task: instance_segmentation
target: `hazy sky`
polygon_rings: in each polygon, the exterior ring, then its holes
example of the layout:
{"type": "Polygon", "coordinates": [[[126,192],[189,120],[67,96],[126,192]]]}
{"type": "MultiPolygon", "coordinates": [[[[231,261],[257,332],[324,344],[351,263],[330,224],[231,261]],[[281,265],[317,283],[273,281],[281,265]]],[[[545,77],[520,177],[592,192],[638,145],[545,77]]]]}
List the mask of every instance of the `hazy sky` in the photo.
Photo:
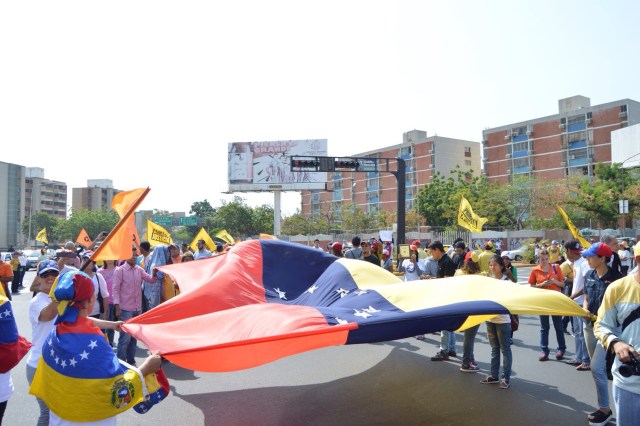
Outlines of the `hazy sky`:
{"type": "MultiPolygon", "coordinates": [[[[66,182],[70,188],[86,186],[87,179],[111,179],[115,187],[123,190],[151,186],[151,192],[140,208],[187,212],[193,202],[207,199],[214,207],[227,198],[227,142],[327,138],[329,156],[344,156],[401,143],[403,131],[418,129],[448,137],[480,141],[483,129],[557,113],[557,99],[580,94],[591,98],[592,105],[628,98],[640,100],[639,1],[344,1],[105,1],[76,1],[17,1],[0,3],[0,161],[45,168],[45,178],[66,182]]],[[[290,216],[299,206],[299,193],[283,194],[283,213],[290,216]]],[[[250,205],[272,204],[272,194],[243,194],[250,205]]]]}

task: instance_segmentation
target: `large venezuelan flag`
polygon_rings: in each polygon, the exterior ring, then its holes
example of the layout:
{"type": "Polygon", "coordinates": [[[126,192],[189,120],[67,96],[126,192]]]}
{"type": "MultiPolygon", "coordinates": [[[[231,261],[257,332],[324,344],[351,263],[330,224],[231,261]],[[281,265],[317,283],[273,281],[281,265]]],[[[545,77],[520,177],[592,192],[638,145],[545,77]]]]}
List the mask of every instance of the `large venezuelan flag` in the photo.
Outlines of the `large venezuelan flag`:
{"type": "Polygon", "coordinates": [[[561,293],[541,290],[481,276],[466,276],[435,280],[404,282],[390,273],[368,262],[341,258],[302,245],[276,240],[261,239],[239,243],[226,255],[198,261],[165,266],[158,268],[173,277],[180,287],[180,295],[127,322],[123,327],[152,350],[157,350],[169,360],[186,368],[202,371],[229,371],[253,367],[296,353],[332,345],[377,342],[398,339],[441,330],[462,330],[500,314],[520,314],[586,316],[587,312],[561,293]]]}
{"type": "Polygon", "coordinates": [[[29,350],[32,344],[18,334],[18,332],[12,308],[11,303],[5,296],[0,287],[0,315],[0,374],[8,372],[19,363],[19,362],[29,350]]]}
{"type": "Polygon", "coordinates": [[[52,411],[62,418],[76,422],[96,421],[114,416],[132,407],[141,412],[147,412],[151,403],[156,403],[168,394],[168,382],[161,371],[145,378],[147,393],[147,399],[143,390],[142,380],[138,372],[119,363],[101,331],[91,321],[84,317],[79,317],[76,323],[63,322],[56,325],[45,342],[40,360],[29,392],[42,399],[52,411]]]}

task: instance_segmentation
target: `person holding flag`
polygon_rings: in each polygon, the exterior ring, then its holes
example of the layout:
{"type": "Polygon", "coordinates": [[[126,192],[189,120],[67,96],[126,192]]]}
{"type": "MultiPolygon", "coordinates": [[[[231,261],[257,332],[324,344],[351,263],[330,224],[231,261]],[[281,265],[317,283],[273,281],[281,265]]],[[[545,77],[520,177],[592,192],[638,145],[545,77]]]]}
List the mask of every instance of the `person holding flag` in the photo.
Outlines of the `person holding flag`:
{"type": "MultiPolygon", "coordinates": [[[[167,396],[169,388],[166,378],[161,370],[161,357],[156,353],[151,354],[144,362],[139,369],[119,362],[98,326],[88,318],[96,299],[93,284],[87,275],[77,270],[62,275],[57,279],[52,293],[58,304],[58,317],[55,325],[45,342],[29,392],[44,401],[50,409],[50,424],[65,425],[80,422],[97,422],[101,425],[116,425],[116,415],[132,408],[144,413],[167,396]]],[[[118,328],[122,323],[110,323],[118,328]]]]}

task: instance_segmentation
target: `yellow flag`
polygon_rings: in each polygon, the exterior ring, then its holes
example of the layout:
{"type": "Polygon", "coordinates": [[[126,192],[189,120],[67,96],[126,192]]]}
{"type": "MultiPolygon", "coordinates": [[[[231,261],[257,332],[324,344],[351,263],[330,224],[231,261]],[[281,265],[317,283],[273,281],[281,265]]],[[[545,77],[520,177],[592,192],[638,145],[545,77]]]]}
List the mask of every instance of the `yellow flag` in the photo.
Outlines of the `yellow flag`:
{"type": "Polygon", "coordinates": [[[234,240],[232,236],[225,230],[221,230],[215,235],[216,237],[221,239],[229,244],[234,244],[234,240]]]}
{"type": "Polygon", "coordinates": [[[88,247],[91,245],[92,241],[84,228],[82,228],[76,240],[76,242],[84,247],[88,247]]]}
{"type": "Polygon", "coordinates": [[[463,227],[473,232],[478,233],[482,233],[482,226],[489,220],[486,218],[482,218],[474,213],[470,204],[463,196],[461,199],[458,217],[458,224],[463,227]]]}
{"type": "Polygon", "coordinates": [[[197,248],[196,244],[198,240],[203,239],[206,249],[210,251],[216,251],[216,245],[209,235],[205,230],[203,226],[196,235],[190,245],[190,248],[195,251],[197,248]]]}
{"type": "Polygon", "coordinates": [[[46,230],[46,228],[43,228],[43,229],[39,231],[35,239],[38,241],[48,244],[48,240],[46,230]]]}
{"type": "Polygon", "coordinates": [[[573,237],[580,242],[580,244],[585,248],[590,248],[590,243],[584,238],[573,224],[565,211],[558,205],[555,206],[563,218],[569,229],[573,237]]]}
{"type": "Polygon", "coordinates": [[[161,245],[168,245],[173,243],[172,239],[168,231],[159,225],[151,221],[147,220],[147,240],[152,246],[161,245]]]}

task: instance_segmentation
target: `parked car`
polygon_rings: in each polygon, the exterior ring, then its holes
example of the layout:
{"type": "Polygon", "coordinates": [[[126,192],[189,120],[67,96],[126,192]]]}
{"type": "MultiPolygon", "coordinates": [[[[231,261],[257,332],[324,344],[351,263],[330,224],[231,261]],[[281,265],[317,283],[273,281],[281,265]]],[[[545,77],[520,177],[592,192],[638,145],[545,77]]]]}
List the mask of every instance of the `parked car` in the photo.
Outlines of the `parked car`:
{"type": "Polygon", "coordinates": [[[1,252],[0,255],[0,257],[3,261],[8,263],[11,259],[12,257],[12,253],[10,252],[1,252]]]}
{"type": "Polygon", "coordinates": [[[511,250],[505,251],[502,252],[502,255],[506,255],[512,260],[518,261],[522,261],[527,255],[527,254],[531,249],[527,246],[524,245],[519,248],[515,250],[511,250]]]}
{"type": "Polygon", "coordinates": [[[27,257],[27,270],[33,269],[37,269],[38,259],[40,255],[40,251],[38,250],[25,250],[24,253],[27,257]]]}

